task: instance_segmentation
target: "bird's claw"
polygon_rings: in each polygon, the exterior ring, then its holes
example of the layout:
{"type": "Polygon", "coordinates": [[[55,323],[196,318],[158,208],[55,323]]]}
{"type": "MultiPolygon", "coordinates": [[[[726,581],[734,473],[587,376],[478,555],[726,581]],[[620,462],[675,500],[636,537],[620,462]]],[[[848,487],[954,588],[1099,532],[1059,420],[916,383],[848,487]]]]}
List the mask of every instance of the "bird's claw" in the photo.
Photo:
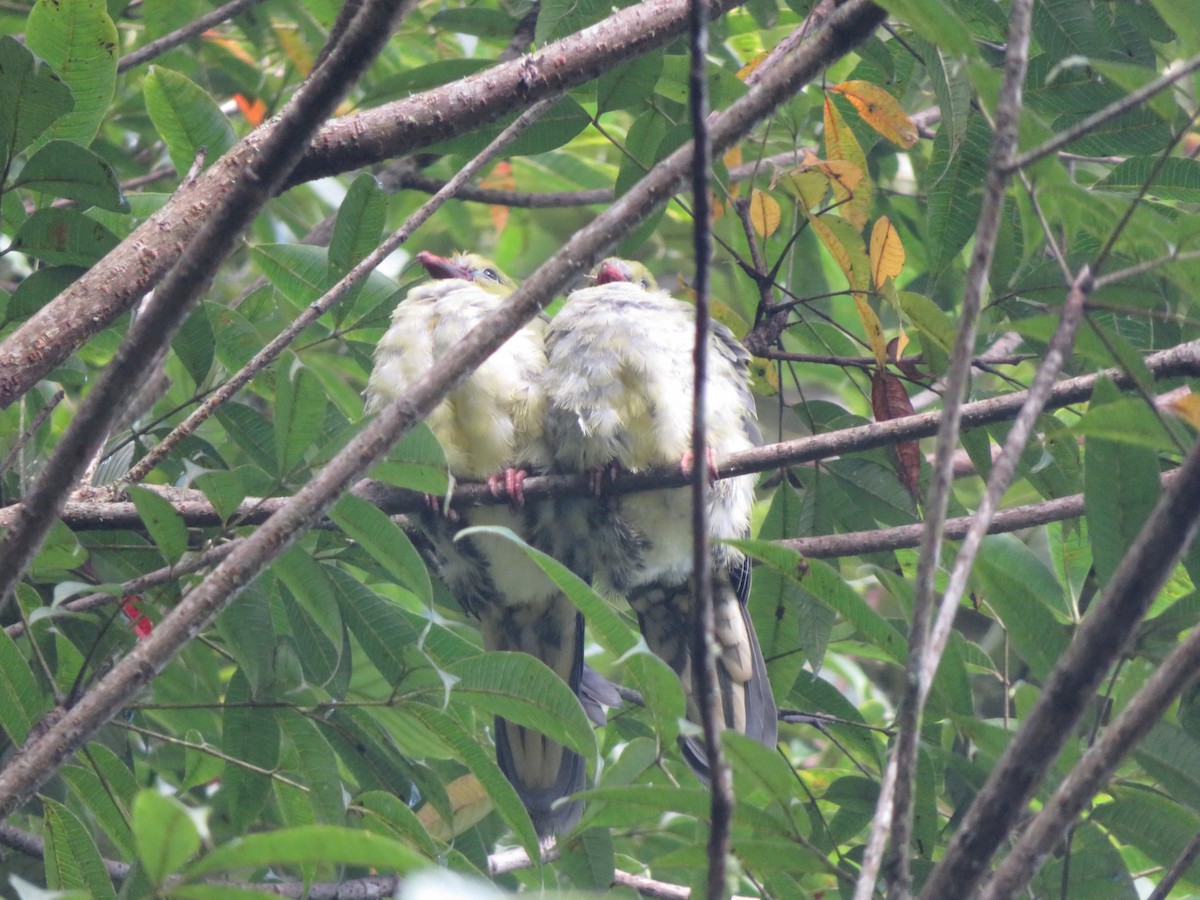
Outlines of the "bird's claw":
{"type": "Polygon", "coordinates": [[[528,474],[525,470],[516,468],[508,468],[502,473],[489,476],[487,482],[490,493],[497,498],[507,496],[513,506],[518,507],[524,506],[525,500],[523,490],[523,483],[528,474]]]}
{"type": "Polygon", "coordinates": [[[593,496],[599,497],[603,495],[606,485],[614,482],[623,468],[618,461],[614,460],[605,465],[587,471],[589,489],[593,496]]]}
{"type": "MultiPolygon", "coordinates": [[[[680,468],[682,475],[689,478],[692,474],[695,460],[694,454],[690,451],[685,451],[680,458],[680,468]]],[[[716,462],[716,454],[714,448],[708,447],[706,450],[707,468],[710,482],[714,480],[718,477],[719,471],[716,462]]]]}
{"type": "Polygon", "coordinates": [[[434,494],[426,493],[424,496],[425,504],[432,513],[445,516],[450,522],[457,522],[460,517],[457,511],[445,504],[441,496],[434,494]]]}

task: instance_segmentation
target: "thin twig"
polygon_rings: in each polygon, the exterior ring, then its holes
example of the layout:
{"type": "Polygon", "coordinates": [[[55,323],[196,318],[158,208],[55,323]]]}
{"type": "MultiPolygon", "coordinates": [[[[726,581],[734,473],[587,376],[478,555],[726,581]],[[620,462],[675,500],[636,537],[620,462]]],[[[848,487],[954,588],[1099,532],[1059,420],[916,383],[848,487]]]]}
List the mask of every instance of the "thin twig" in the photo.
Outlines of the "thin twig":
{"type": "Polygon", "coordinates": [[[710,204],[708,174],[711,163],[711,149],[707,125],[709,109],[707,83],[708,21],[704,0],[691,0],[689,11],[690,42],[689,107],[694,148],[691,166],[695,315],[693,399],[691,449],[693,463],[691,477],[692,523],[692,631],[690,638],[693,671],[697,677],[697,699],[705,745],[706,760],[710,776],[710,822],[707,855],[706,895],[711,900],[724,898],[733,804],[732,774],[720,746],[721,699],[715,659],[716,628],[713,604],[713,580],[708,531],[709,474],[707,447],[706,397],[710,324],[709,274],[713,247],[710,225],[710,204]]]}
{"type": "MultiPolygon", "coordinates": [[[[1032,0],[1014,0],[1011,6],[1003,82],[998,96],[993,145],[960,315],[960,322],[951,355],[931,482],[931,494],[925,508],[927,527],[919,556],[909,637],[905,692],[898,711],[898,735],[892,752],[897,762],[894,804],[890,821],[891,840],[888,861],[889,900],[906,900],[911,890],[910,847],[918,745],[923,704],[920,673],[928,652],[944,523],[953,482],[954,451],[958,444],[962,409],[969,378],[978,320],[996,245],[1008,181],[1004,168],[1016,150],[1023,84],[1028,63],[1032,0]]],[[[889,799],[881,796],[873,823],[855,900],[868,900],[877,878],[879,854],[890,824],[881,813],[889,799]]]]}
{"type": "Polygon", "coordinates": [[[263,0],[232,0],[227,4],[198,17],[188,24],[146,44],[138,49],[122,57],[118,63],[118,73],[123,73],[172,49],[201,34],[208,29],[224,22],[246,11],[263,2],[263,0]]]}
{"type": "MultiPolygon", "coordinates": [[[[971,895],[990,858],[1024,809],[1035,788],[1071,734],[1108,669],[1123,650],[1196,531],[1200,515],[1200,441],[1183,462],[1105,588],[1048,677],[1042,693],[988,777],[925,886],[922,898],[958,898],[971,895]]],[[[1002,864],[984,896],[991,900],[1018,895],[1087,801],[1100,790],[1126,753],[1130,752],[1200,670],[1200,631],[1194,630],[1153,673],[1097,743],[1072,770],[1002,864]]]]}
{"type": "Polygon", "coordinates": [[[8,470],[19,455],[25,446],[65,396],[65,392],[59,388],[50,399],[46,401],[38,411],[29,427],[23,432],[13,445],[9,452],[0,463],[0,477],[8,470]]]}
{"type": "Polygon", "coordinates": [[[1167,73],[1124,96],[1119,100],[1095,112],[1037,147],[1006,160],[1001,174],[1007,176],[1057,151],[1064,146],[1096,129],[1101,125],[1141,105],[1156,94],[1176,83],[1200,68],[1200,54],[1167,73]]]}

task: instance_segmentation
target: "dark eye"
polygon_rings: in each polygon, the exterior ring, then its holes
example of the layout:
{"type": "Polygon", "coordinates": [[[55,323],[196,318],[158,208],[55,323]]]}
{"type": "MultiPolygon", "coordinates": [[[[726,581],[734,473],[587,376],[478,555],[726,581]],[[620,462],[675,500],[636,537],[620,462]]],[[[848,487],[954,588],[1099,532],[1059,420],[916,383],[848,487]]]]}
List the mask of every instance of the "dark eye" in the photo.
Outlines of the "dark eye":
{"type": "Polygon", "coordinates": [[[644,278],[640,280],[640,284],[644,289],[649,290],[651,286],[648,278],[644,278]]]}
{"type": "Polygon", "coordinates": [[[481,274],[486,278],[495,281],[499,281],[498,272],[492,268],[485,268],[481,274]]]}

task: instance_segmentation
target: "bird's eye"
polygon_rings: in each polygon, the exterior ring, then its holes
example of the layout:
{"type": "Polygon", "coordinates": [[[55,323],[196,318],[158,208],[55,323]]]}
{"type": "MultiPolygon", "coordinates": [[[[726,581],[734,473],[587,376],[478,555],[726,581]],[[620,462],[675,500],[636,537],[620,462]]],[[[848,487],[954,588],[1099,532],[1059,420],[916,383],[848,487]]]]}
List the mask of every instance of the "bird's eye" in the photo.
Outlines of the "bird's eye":
{"type": "Polygon", "coordinates": [[[492,268],[486,268],[481,273],[484,277],[494,281],[499,281],[498,272],[492,268]]]}
{"type": "Polygon", "coordinates": [[[644,278],[640,280],[640,284],[644,289],[649,290],[651,286],[648,278],[644,278]]]}

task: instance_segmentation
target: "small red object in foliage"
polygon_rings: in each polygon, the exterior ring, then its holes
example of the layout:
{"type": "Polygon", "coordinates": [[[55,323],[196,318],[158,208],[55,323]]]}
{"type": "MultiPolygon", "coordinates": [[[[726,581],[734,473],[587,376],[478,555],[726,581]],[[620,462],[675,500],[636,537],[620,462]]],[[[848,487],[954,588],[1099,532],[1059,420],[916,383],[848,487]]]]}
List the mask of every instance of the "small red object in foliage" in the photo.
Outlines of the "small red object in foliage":
{"type": "Polygon", "coordinates": [[[139,639],[147,637],[151,633],[153,626],[151,620],[140,609],[134,601],[141,598],[136,596],[126,601],[122,604],[122,610],[132,623],[135,632],[139,639]]]}

